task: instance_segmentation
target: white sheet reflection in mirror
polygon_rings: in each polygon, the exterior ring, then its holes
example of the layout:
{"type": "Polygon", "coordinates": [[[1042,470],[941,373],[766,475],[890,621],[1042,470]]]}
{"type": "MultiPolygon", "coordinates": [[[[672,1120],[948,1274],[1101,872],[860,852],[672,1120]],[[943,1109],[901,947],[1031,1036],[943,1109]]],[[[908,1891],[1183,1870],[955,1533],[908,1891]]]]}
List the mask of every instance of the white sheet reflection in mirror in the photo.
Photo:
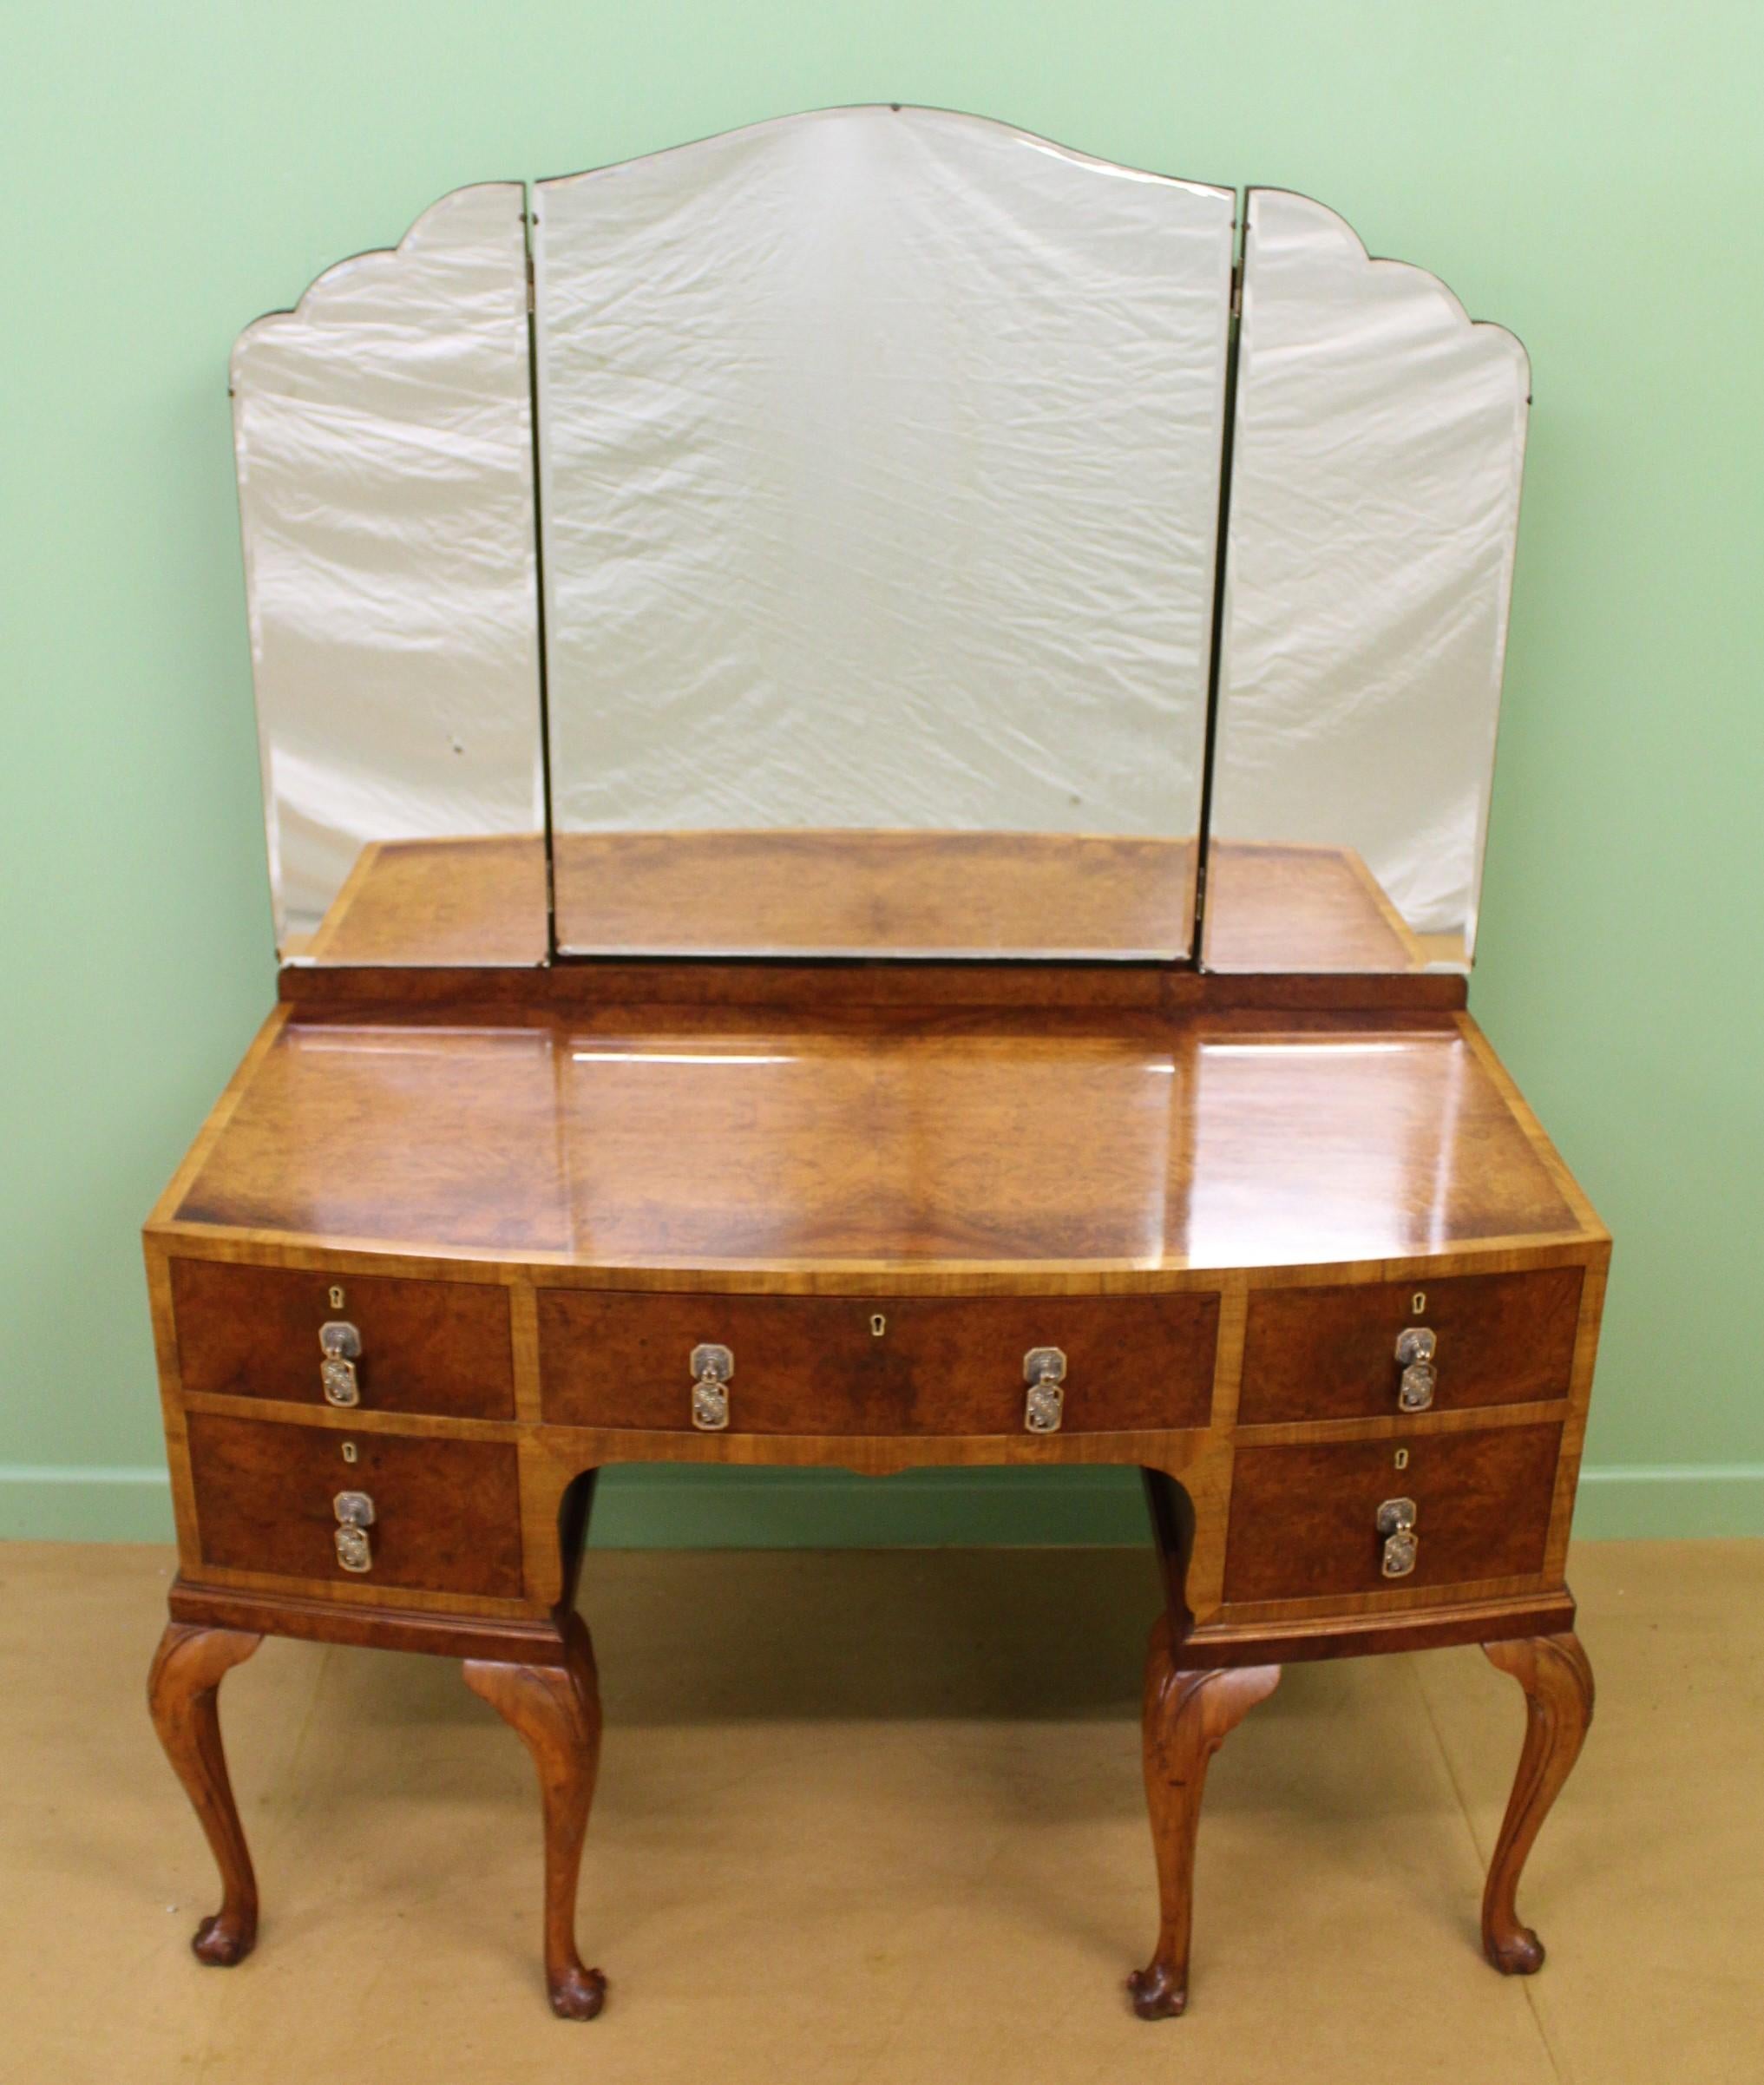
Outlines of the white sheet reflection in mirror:
{"type": "Polygon", "coordinates": [[[1451,292],[1422,269],[1369,258],[1353,230],[1320,203],[1279,190],[1251,189],[1249,199],[1211,832],[1220,843],[1268,843],[1333,849],[1367,875],[1407,947],[1407,962],[1318,937],[1296,911],[1284,946],[1262,942],[1246,963],[1230,890],[1209,888],[1206,960],[1211,968],[1467,967],[1473,945],[1505,637],[1528,405],[1529,367],[1523,346],[1501,327],[1472,323],[1451,292]]]}
{"type": "Polygon", "coordinates": [[[294,310],[259,319],[238,340],[231,370],[239,492],[277,941],[285,961],[536,964],[548,954],[530,397],[521,184],[497,183],[456,190],[423,215],[397,250],[357,255],[319,277],[294,310]]]}
{"type": "Polygon", "coordinates": [[[558,941],[567,950],[1090,954],[1098,929],[1045,904],[993,902],[986,840],[1017,869],[1046,856],[1065,876],[1069,835],[1131,840],[1167,855],[1155,931],[1104,929],[1103,954],[1187,953],[1208,675],[1235,208],[1233,193],[1112,167],[975,117],[862,107],[790,118],[535,188],[535,295],[558,941]],[[947,857],[901,835],[968,841],[947,857]]]}

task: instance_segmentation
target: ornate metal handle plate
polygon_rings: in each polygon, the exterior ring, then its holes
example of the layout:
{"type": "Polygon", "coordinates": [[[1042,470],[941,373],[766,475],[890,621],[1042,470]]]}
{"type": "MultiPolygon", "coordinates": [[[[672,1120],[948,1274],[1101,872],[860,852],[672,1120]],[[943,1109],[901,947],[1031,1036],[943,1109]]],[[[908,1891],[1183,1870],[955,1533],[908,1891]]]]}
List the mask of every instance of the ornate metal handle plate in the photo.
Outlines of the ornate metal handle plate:
{"type": "Polygon", "coordinates": [[[325,1322],[318,1334],[321,1350],[321,1385],[325,1400],[333,1406],[352,1407],[360,1403],[360,1390],[356,1362],[361,1353],[361,1339],[357,1328],[349,1321],[337,1321],[325,1322]]]}
{"type": "Polygon", "coordinates": [[[1413,1527],[1419,1512],[1414,1500],[1402,1498],[1385,1501],[1377,1508],[1376,1531],[1384,1539],[1381,1557],[1381,1574],[1387,1578],[1404,1577],[1413,1572],[1418,1557],[1419,1538],[1413,1527]]]}
{"type": "Polygon", "coordinates": [[[337,1494],[332,1504],[338,1524],[334,1538],[338,1562],[344,1570],[357,1574],[367,1572],[372,1566],[371,1542],[366,1530],[375,1523],[375,1508],[371,1496],[362,1492],[345,1492],[337,1494]]]}
{"type": "Polygon", "coordinates": [[[1056,1347],[1033,1347],[1024,1357],[1024,1377],[1028,1387],[1026,1396],[1024,1420],[1025,1429],[1036,1433],[1050,1433],[1060,1430],[1063,1419],[1063,1386],[1067,1367],[1066,1354],[1056,1347]]]}
{"type": "Polygon", "coordinates": [[[725,1431],[730,1422],[729,1385],[734,1365],[731,1349],[719,1344],[699,1344],[692,1349],[689,1364],[694,1379],[691,1404],[692,1424],[696,1429],[705,1431],[725,1431]]]}
{"type": "Polygon", "coordinates": [[[1413,1327],[1398,1334],[1394,1355],[1402,1370],[1399,1386],[1399,1405],[1403,1412],[1419,1412],[1431,1407],[1437,1388],[1437,1373],[1434,1362],[1437,1343],[1435,1333],[1425,1327],[1413,1327]]]}

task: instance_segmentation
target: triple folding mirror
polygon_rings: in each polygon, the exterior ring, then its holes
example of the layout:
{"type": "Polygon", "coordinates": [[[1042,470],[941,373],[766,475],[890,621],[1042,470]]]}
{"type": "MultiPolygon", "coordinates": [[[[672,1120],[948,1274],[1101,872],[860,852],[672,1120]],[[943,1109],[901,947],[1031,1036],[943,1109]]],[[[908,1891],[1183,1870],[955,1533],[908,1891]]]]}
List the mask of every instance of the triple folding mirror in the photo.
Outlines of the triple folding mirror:
{"type": "Polygon", "coordinates": [[[1529,395],[1524,350],[1420,270],[1369,258],[1341,218],[1295,193],[1220,188],[1122,168],[968,115],[881,106],[795,116],[573,178],[464,187],[426,212],[397,249],[346,260],[239,339],[231,376],[278,946],[290,962],[517,965],[608,954],[1129,959],[1260,971],[1461,969],[1473,945],[1529,395]]]}

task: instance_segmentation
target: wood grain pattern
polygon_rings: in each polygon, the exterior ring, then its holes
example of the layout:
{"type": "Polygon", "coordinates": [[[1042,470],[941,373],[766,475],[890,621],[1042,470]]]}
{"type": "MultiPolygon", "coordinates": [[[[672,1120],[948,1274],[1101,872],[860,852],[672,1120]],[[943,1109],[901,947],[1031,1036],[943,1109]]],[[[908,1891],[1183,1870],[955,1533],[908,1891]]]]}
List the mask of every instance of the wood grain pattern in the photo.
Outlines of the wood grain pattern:
{"type": "Polygon", "coordinates": [[[1414,1590],[1541,1570],[1562,1427],[1559,1423],[1438,1435],[1409,1443],[1407,1467],[1399,1470],[1385,1441],[1240,1448],[1236,1459],[1224,1589],[1226,1603],[1378,1591],[1393,1584],[1380,1575],[1381,1538],[1374,1528],[1379,1505],[1406,1495],[1418,1505],[1419,1559],[1402,1588],[1414,1590]]]}
{"type": "Polygon", "coordinates": [[[294,1020],[277,1035],[177,1210],[179,1229],[309,1241],[328,1256],[353,1246],[636,1272],[753,1270],[774,1284],[794,1271],[1011,1270],[1038,1291],[1037,1270],[1122,1272],[1127,1288],[1159,1271],[1378,1262],[1588,1236],[1455,1023],[1348,1015],[1102,1021],[1074,1033],[1043,1018],[998,1016],[835,1025],[628,1008],[620,1016],[518,1025],[294,1020]]]}
{"type": "Polygon", "coordinates": [[[1131,1298],[835,1299],[654,1294],[548,1288],[538,1296],[544,1408],[549,1420],[583,1426],[679,1429],[690,1426],[691,1354],[701,1341],[725,1345],[735,1358],[729,1401],[731,1431],[756,1433],[972,1434],[1024,1431],[1025,1356],[1031,1348],[1058,1346],[1067,1355],[1064,1432],[1202,1427],[1209,1421],[1218,1297],[1194,1291],[1131,1298]]]}
{"type": "Polygon", "coordinates": [[[1492,1965],[1507,1974],[1534,1974],[1544,1960],[1544,1949],[1536,1932],[1518,1919],[1516,1903],[1518,1885],[1526,1859],[1553,1803],[1578,1756],[1592,1717],[1595,1689],[1590,1666],[1575,1635],[1570,1629],[1558,1634],[1486,1642],[1484,1648],[1492,1662],[1517,1679],[1525,1695],[1527,1721],[1521,1759],[1491,1865],[1481,1911],[1484,1951],[1492,1965]]]}
{"type": "Polygon", "coordinates": [[[174,1516],[180,1563],[192,1566],[200,1554],[200,1541],[189,1474],[185,1415],[177,1362],[168,1256],[161,1240],[149,1234],[144,1240],[144,1257],[154,1341],[156,1374],[174,1516]]]}
{"type": "Polygon", "coordinates": [[[308,963],[536,967],[549,955],[545,842],[537,833],[371,843],[364,849],[319,927],[304,947],[289,947],[287,955],[308,963]]]}
{"type": "Polygon", "coordinates": [[[317,1597],[279,1582],[268,1592],[193,1583],[179,1575],[169,1590],[168,1606],[173,1620],[207,1628],[272,1633],[300,1640],[395,1649],[460,1659],[476,1657],[495,1662],[537,1664],[562,1661],[556,1613],[500,1618],[474,1613],[457,1599],[440,1611],[423,1612],[400,1602],[369,1607],[343,1603],[327,1592],[317,1597]]]}
{"type": "Polygon", "coordinates": [[[1423,1323],[1438,1337],[1436,1410],[1544,1400],[1567,1394],[1578,1316],[1581,1270],[1564,1268],[1518,1275],[1448,1277],[1422,1284],[1394,1283],[1258,1291],[1250,1300],[1238,1417],[1243,1424],[1389,1414],[1397,1412],[1400,1367],[1393,1357],[1398,1334],[1423,1323]]]}
{"type": "Polygon", "coordinates": [[[515,1446],[379,1432],[346,1435],[334,1429],[200,1413],[187,1418],[189,1450],[203,1564],[299,1579],[349,1583],[336,1557],[334,1498],[342,1492],[366,1492],[374,1500],[372,1583],[376,1585],[505,1598],[518,1598],[522,1590],[520,1503],[515,1446]],[[349,1464],[340,1452],[345,1438],[353,1441],[357,1459],[349,1464]]]}
{"type": "MultiPolygon", "coordinates": [[[[554,842],[557,941],[564,952],[692,954],[1185,957],[1194,920],[1195,846],[1190,840],[1036,832],[752,830],[556,834],[554,842]]],[[[547,954],[544,843],[538,835],[376,843],[365,849],[299,961],[343,965],[517,966],[542,964],[547,954]]],[[[1230,971],[1400,972],[1422,968],[1423,952],[1356,855],[1346,848],[1243,843],[1216,844],[1211,854],[1210,963],[1230,971]]]]}
{"type": "Polygon", "coordinates": [[[1219,1619],[1197,1628],[1181,1640],[1180,1655],[1184,1669],[1215,1664],[1290,1663],[1491,1642],[1505,1636],[1559,1633],[1573,1627],[1577,1605],[1567,1589],[1479,1596],[1460,1586],[1446,1599],[1434,1593],[1403,1610],[1387,1598],[1382,1603],[1320,1603],[1318,1613],[1308,1618],[1290,1611],[1296,1603],[1284,1602],[1256,1620],[1219,1619]]]}
{"type": "Polygon", "coordinates": [[[264,1398],[244,1403],[235,1395],[194,1391],[183,1393],[180,1402],[184,1415],[205,1413],[224,1417],[248,1416],[280,1421],[357,1438],[371,1433],[445,1439],[516,1442],[527,1437],[522,1426],[514,1419],[489,1420],[431,1414],[377,1411],[363,1407],[344,1408],[264,1398]]]}
{"type": "Polygon", "coordinates": [[[1557,1468],[1545,1564],[1545,1570],[1558,1579],[1565,1573],[1567,1554],[1590,1405],[1610,1253],[1607,1245],[1589,1265],[1583,1287],[1570,1391],[1570,1402],[1557,1468]]]}
{"type": "Polygon", "coordinates": [[[469,1660],[463,1666],[465,1682],[514,1728],[529,1750],[540,1779],[544,1829],[544,1960],[550,2003],[560,2017],[585,2021],[597,2016],[603,2008],[607,1982],[600,1970],[583,1965],[575,1941],[575,1901],[582,1849],[597,1775],[602,1724],[596,1673],[588,1631],[579,1616],[571,1612],[562,1623],[563,1661],[557,1664],[534,1665],[469,1660]]]}
{"type": "Polygon", "coordinates": [[[255,1944],[259,1911],[256,1881],[226,1767],[218,1714],[218,1688],[227,1670],[252,1655],[262,1640],[259,1632],[197,1626],[174,1620],[167,1625],[150,1669],[148,1691],[150,1712],[159,1739],[197,1814],[222,1877],[223,1899],[220,1911],[201,1921],[190,1943],[198,1959],[209,1966],[233,1966],[244,1959],[255,1944]]]}
{"type": "MultiPolygon", "coordinates": [[[[561,2011],[587,2017],[605,1988],[575,1953],[571,1914],[599,1712],[555,1617],[567,1612],[590,1473],[615,1460],[844,1467],[875,1475],[924,1465],[1133,1463],[1149,1472],[1167,1609],[1148,1669],[1145,1757],[1160,1867],[1161,1937],[1133,1996],[1154,2017],[1185,2003],[1195,1827],[1207,1757],[1287,1659],[1562,1636],[1574,1615],[1561,1575],[1610,1240],[1467,1017],[1399,1001],[1361,1010],[1182,1001],[1168,977],[1138,1006],[1048,969],[1049,1000],[916,997],[911,980],[769,1006],[777,972],[692,971],[698,984],[621,1004],[612,965],[589,986],[505,992],[477,971],[454,1000],[310,1001],[268,1026],[148,1231],[148,1264],[184,1574],[172,1598],[177,1624],[464,1655],[534,1753],[548,1802],[547,1978],[561,2011]],[[314,1307],[336,1282],[367,1315],[366,1410],[318,1405],[314,1307]],[[1439,1406],[1419,1416],[1393,1413],[1394,1333],[1420,1286],[1441,1342],[1439,1406]],[[703,1339],[734,1348],[733,1431],[688,1431],[689,1353],[703,1339]],[[1044,1438],[1022,1430],[1022,1353],[1058,1344],[1069,1356],[1066,1428],[1044,1438]],[[1420,1501],[1420,1569],[1401,1582],[1378,1575],[1377,1504],[1400,1492],[1420,1501]],[[375,1568],[364,1579],[338,1570],[331,1499],[345,1487],[376,1498],[375,1568]]],[[[1490,1924],[1512,1962],[1525,1951],[1512,1890],[1564,1755],[1554,1730],[1522,1776],[1490,1924]]]]}
{"type": "Polygon", "coordinates": [[[363,1343],[357,1370],[363,1411],[428,1413],[495,1419],[514,1417],[513,1356],[507,1292],[486,1285],[359,1275],[334,1268],[272,1269],[175,1256],[169,1267],[180,1375],[184,1392],[323,1404],[318,1328],[329,1321],[345,1320],[357,1327],[363,1343]]]}
{"type": "Polygon", "coordinates": [[[1166,1613],[1154,1624],[1147,1657],[1143,1714],[1144,1778],[1157,1870],[1160,1922],[1152,1958],[1127,1979],[1133,2010],[1144,2020],[1179,2016],[1188,2000],[1195,1851],[1205,1777],[1210,1758],[1252,1707],[1272,1694],[1280,1678],[1280,1668],[1273,1663],[1181,1670],[1175,1662],[1171,1618],[1166,1613]]]}
{"type": "Polygon", "coordinates": [[[1076,958],[1049,962],[948,961],[932,958],[805,957],[785,959],[564,958],[546,967],[465,969],[436,966],[282,965],[276,982],[279,1001],[305,1013],[364,1019],[391,1012],[481,1020],[494,1013],[519,1021],[539,1011],[558,1017],[637,1007],[714,1008],[816,1017],[988,1011],[1090,1015],[1100,1009],[1170,1018],[1196,1012],[1449,1013],[1467,1004],[1467,979],[1462,972],[1215,973],[1172,963],[1076,958]]]}
{"type": "Polygon", "coordinates": [[[1440,1435],[1544,1423],[1564,1424],[1564,1405],[1560,1396],[1542,1402],[1500,1403],[1442,1410],[1436,1407],[1422,1413],[1362,1419],[1300,1420],[1237,1427],[1235,1437],[1237,1446],[1376,1439],[1402,1446],[1440,1435]]]}
{"type": "Polygon", "coordinates": [[[559,834],[554,840],[558,947],[578,953],[1007,955],[1106,954],[1169,959],[1188,954],[1193,921],[1195,851],[1192,841],[1035,832],[869,830],[731,830],[559,834]]]}
{"type": "Polygon", "coordinates": [[[1427,961],[1424,949],[1357,853],[1348,848],[1216,840],[1209,852],[1204,961],[1214,973],[1328,973],[1420,971],[1427,961]]]}

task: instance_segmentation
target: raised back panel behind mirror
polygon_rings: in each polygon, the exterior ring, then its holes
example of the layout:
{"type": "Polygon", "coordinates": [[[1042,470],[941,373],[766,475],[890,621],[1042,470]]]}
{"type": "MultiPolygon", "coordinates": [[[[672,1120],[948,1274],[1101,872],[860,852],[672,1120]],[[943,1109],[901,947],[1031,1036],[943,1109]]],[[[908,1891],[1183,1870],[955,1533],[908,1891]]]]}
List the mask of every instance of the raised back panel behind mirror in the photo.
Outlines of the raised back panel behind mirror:
{"type": "Polygon", "coordinates": [[[535,188],[534,253],[557,941],[565,951],[1184,956],[1189,951],[1205,724],[1235,214],[1232,193],[1114,167],[971,116],[867,107],[792,118],[535,188]]]}

